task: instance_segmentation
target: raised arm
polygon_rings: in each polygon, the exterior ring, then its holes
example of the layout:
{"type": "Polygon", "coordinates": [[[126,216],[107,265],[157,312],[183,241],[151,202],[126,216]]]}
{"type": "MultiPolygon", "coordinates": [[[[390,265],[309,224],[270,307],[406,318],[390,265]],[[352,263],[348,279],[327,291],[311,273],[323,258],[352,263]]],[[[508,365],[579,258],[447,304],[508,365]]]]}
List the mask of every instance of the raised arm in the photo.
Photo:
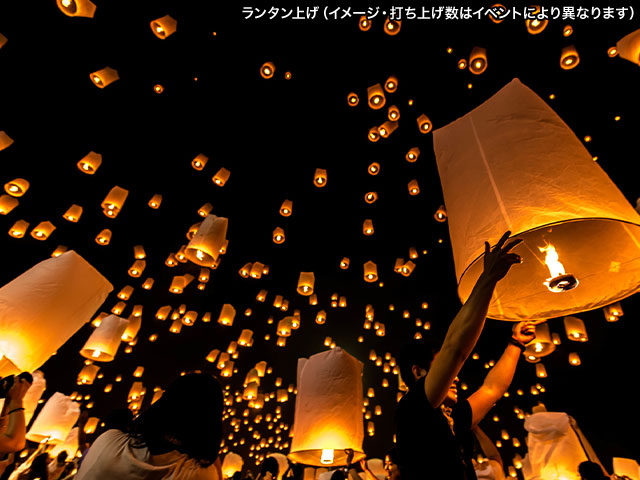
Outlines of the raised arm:
{"type": "Polygon", "coordinates": [[[26,379],[16,377],[13,385],[9,391],[5,400],[6,410],[8,417],[8,424],[5,432],[0,435],[0,453],[7,453],[16,452],[24,448],[26,440],[26,429],[23,402],[23,398],[31,385],[26,379]]]}
{"type": "Polygon", "coordinates": [[[476,425],[472,430],[476,438],[483,453],[488,459],[493,460],[499,463],[501,468],[503,466],[503,462],[500,454],[496,446],[481,428],[476,425]]]}
{"type": "Polygon", "coordinates": [[[520,256],[508,252],[523,240],[516,239],[504,245],[511,232],[507,231],[501,238],[493,249],[485,241],[484,270],[474,287],[470,296],[450,325],[441,349],[434,359],[427,375],[424,385],[426,397],[434,408],[439,406],[444,400],[453,381],[477,342],[483,327],[490,300],[497,282],[505,276],[513,264],[520,263],[520,256]]]}
{"type": "Polygon", "coordinates": [[[493,406],[503,395],[509,387],[514,376],[517,364],[525,345],[530,342],[535,338],[535,324],[531,322],[520,322],[514,326],[512,339],[499,360],[489,372],[481,387],[469,397],[468,401],[472,410],[472,426],[477,425],[493,406]]]}

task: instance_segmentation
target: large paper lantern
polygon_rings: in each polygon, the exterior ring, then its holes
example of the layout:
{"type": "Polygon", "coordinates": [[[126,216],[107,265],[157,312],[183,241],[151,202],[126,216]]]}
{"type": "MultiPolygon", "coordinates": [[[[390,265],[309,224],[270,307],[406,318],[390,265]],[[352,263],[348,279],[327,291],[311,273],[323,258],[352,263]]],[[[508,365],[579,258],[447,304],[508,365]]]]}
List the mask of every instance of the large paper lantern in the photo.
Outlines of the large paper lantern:
{"type": "Polygon", "coordinates": [[[25,425],[28,425],[37,407],[39,401],[46,388],[46,381],[42,372],[38,370],[32,373],[33,378],[33,382],[27,391],[23,399],[25,420],[25,425]]]}
{"type": "Polygon", "coordinates": [[[640,66],[640,29],[639,29],[627,35],[617,42],[616,48],[621,58],[623,58],[640,66]]]}
{"type": "Polygon", "coordinates": [[[38,443],[43,442],[54,444],[58,444],[64,442],[78,418],[80,414],[80,408],[78,403],[72,401],[70,397],[66,396],[59,392],[56,392],[50,397],[41,410],[26,435],[27,440],[33,441],[38,443]]]}
{"type": "Polygon", "coordinates": [[[0,289],[0,350],[4,355],[7,362],[3,362],[4,368],[0,368],[0,375],[37,370],[63,344],[81,327],[87,322],[113,289],[112,285],[93,267],[74,251],[69,251],[57,257],[50,258],[39,263],[0,289]]]}
{"type": "Polygon", "coordinates": [[[483,269],[484,240],[494,245],[506,229],[525,241],[513,251],[522,257],[523,263],[514,267],[497,286],[489,307],[488,317],[512,321],[547,319],[602,307],[635,293],[640,285],[640,259],[637,246],[640,242],[640,217],[613,183],[595,162],[576,136],[545,102],[515,78],[490,99],[463,117],[434,132],[434,146],[445,200],[460,298],[465,302],[483,269]]]}
{"type": "Polygon", "coordinates": [[[186,248],[185,254],[187,259],[200,266],[205,267],[212,267],[216,261],[225,242],[228,223],[228,219],[223,217],[218,217],[214,215],[207,215],[190,241],[186,248]]]}
{"type": "Polygon", "coordinates": [[[59,9],[66,15],[72,17],[82,17],[93,18],[97,6],[89,0],[56,0],[56,3],[59,9]]]}
{"type": "Polygon", "coordinates": [[[230,452],[225,455],[221,469],[223,478],[230,478],[237,472],[241,472],[244,462],[241,456],[232,452],[230,452]]]}
{"type": "Polygon", "coordinates": [[[116,354],[124,333],[127,328],[129,321],[115,315],[109,315],[101,321],[100,326],[94,330],[82,348],[80,354],[84,357],[95,361],[108,362],[113,360],[116,354]]]}
{"type": "Polygon", "coordinates": [[[317,466],[329,465],[336,466],[346,464],[348,458],[347,449],[353,450],[352,462],[356,462],[365,457],[362,447],[362,442],[364,437],[362,411],[362,374],[363,364],[338,346],[330,350],[316,354],[307,359],[302,358],[298,360],[297,378],[297,390],[291,447],[289,458],[298,463],[317,466]]]}

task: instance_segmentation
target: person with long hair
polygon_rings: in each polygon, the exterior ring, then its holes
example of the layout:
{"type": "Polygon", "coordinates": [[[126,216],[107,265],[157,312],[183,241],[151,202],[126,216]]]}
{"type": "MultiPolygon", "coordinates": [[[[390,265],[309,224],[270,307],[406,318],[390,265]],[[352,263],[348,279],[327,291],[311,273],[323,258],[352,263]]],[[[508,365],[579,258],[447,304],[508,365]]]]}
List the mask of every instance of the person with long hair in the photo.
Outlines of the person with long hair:
{"type": "Polygon", "coordinates": [[[95,440],[83,461],[75,480],[108,480],[119,479],[154,480],[218,480],[222,479],[219,456],[222,422],[223,398],[221,386],[213,376],[203,373],[189,373],[175,380],[160,399],[134,420],[130,434],[116,429],[108,430],[95,440]]]}

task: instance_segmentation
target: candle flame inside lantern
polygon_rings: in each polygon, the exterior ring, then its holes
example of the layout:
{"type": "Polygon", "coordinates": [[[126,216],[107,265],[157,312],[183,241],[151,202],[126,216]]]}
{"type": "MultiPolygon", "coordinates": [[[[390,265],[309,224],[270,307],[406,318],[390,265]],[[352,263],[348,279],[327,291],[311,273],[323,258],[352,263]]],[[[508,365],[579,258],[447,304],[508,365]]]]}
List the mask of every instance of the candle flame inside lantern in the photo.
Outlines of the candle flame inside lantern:
{"type": "Polygon", "coordinates": [[[554,246],[550,244],[548,244],[543,247],[538,247],[540,251],[546,253],[545,262],[549,270],[551,277],[547,279],[543,284],[546,285],[549,290],[555,293],[567,291],[574,288],[579,284],[578,280],[574,275],[565,273],[564,265],[559,260],[559,256],[554,246]]]}
{"type": "Polygon", "coordinates": [[[559,261],[559,257],[557,252],[554,246],[548,243],[545,247],[538,247],[541,252],[546,252],[545,263],[549,269],[552,278],[565,274],[564,266],[559,261]]]}
{"type": "Polygon", "coordinates": [[[324,449],[322,450],[321,459],[321,463],[324,464],[332,464],[334,460],[334,453],[333,449],[324,449]]]}

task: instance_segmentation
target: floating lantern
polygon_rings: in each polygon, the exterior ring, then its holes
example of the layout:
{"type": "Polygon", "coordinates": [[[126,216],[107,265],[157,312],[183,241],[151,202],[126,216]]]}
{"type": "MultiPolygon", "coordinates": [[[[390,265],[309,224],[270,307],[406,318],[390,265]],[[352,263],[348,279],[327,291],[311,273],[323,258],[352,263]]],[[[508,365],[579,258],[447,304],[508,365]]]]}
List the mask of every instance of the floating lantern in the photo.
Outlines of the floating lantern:
{"type": "Polygon", "coordinates": [[[44,375],[41,371],[37,370],[33,373],[33,381],[26,393],[23,400],[25,420],[25,425],[28,425],[35,411],[46,388],[46,383],[44,375]]]}
{"type": "Polygon", "coordinates": [[[372,23],[370,19],[368,19],[366,15],[362,15],[359,20],[358,24],[361,31],[368,31],[371,27],[372,23]]]}
{"type": "Polygon", "coordinates": [[[81,370],[78,375],[77,380],[78,385],[91,385],[95,379],[100,367],[96,365],[91,364],[89,365],[85,365],[81,370]]]}
{"type": "Polygon", "coordinates": [[[412,179],[408,184],[408,186],[409,194],[413,196],[418,195],[420,191],[418,183],[416,179],[412,179]]]}
{"type": "Polygon", "coordinates": [[[370,283],[378,281],[377,265],[371,261],[369,261],[364,264],[364,278],[366,282],[370,283]]]}
{"type": "Polygon", "coordinates": [[[101,320],[100,324],[92,333],[80,351],[81,356],[94,361],[105,362],[112,361],[115,357],[123,335],[129,323],[127,320],[115,315],[109,315],[101,320]]]}
{"type": "Polygon", "coordinates": [[[220,350],[216,349],[212,349],[206,357],[206,360],[211,363],[215,362],[217,357],[220,352],[220,350]]]}
{"type": "Polygon", "coordinates": [[[199,171],[203,170],[208,161],[208,157],[201,153],[200,153],[192,160],[191,164],[194,169],[198,171],[199,171]]]}
{"type": "Polygon", "coordinates": [[[224,304],[222,308],[218,319],[218,323],[222,325],[229,326],[233,325],[234,320],[236,312],[235,308],[229,304],[224,304]]]}
{"type": "Polygon", "coordinates": [[[242,399],[245,400],[252,400],[256,398],[258,394],[258,384],[255,382],[251,382],[245,387],[243,392],[242,399]]]}
{"type": "MultiPolygon", "coordinates": [[[[394,105],[389,107],[387,115],[389,120],[389,121],[393,121],[397,122],[399,120],[400,116],[400,110],[394,105]]],[[[397,124],[396,127],[397,129],[397,124]]]]}
{"type": "MultiPolygon", "coordinates": [[[[384,88],[385,90],[390,93],[394,93],[397,89],[398,85],[398,81],[397,77],[393,76],[391,76],[385,81],[384,88]]],[[[395,107],[389,107],[392,108],[397,108],[395,107]]]]}
{"type": "Polygon", "coordinates": [[[362,363],[337,346],[331,350],[314,355],[308,359],[298,359],[298,393],[296,400],[294,422],[292,430],[292,442],[289,457],[293,461],[313,466],[332,465],[345,465],[349,456],[345,450],[353,450],[351,461],[357,462],[365,456],[362,449],[363,429],[361,405],[362,393],[362,363]]]}
{"type": "Polygon", "coordinates": [[[180,319],[176,319],[172,321],[172,322],[169,329],[170,332],[176,334],[180,333],[181,330],[183,325],[182,321],[180,319]]]}
{"type": "Polygon", "coordinates": [[[619,54],[621,58],[625,59],[640,66],[640,29],[627,35],[617,42],[615,49],[617,54],[619,54]]]}
{"type": "Polygon", "coordinates": [[[564,320],[565,331],[568,339],[575,341],[584,342],[588,341],[588,337],[584,323],[581,319],[571,316],[566,316],[564,320]]]}
{"type": "Polygon", "coordinates": [[[128,274],[132,277],[136,278],[140,277],[142,273],[146,267],[146,261],[144,260],[136,260],[128,270],[128,274]]]}
{"type": "Polygon", "coordinates": [[[20,197],[24,195],[28,189],[30,184],[27,180],[21,178],[17,178],[7,183],[4,186],[5,192],[14,197],[20,197]]]}
{"type": "Polygon", "coordinates": [[[365,195],[365,202],[369,204],[371,204],[375,202],[378,198],[378,196],[377,192],[367,192],[365,195]]]}
{"type": "Polygon", "coordinates": [[[281,244],[285,242],[285,237],[284,230],[280,227],[276,227],[273,232],[272,236],[273,240],[273,242],[277,244],[281,244]]]}
{"type": "Polygon", "coordinates": [[[640,467],[637,461],[632,459],[617,457],[613,457],[612,461],[613,463],[613,470],[616,475],[621,478],[627,477],[632,480],[636,480],[640,479],[640,467]]]}
{"type": "Polygon", "coordinates": [[[569,354],[569,363],[574,366],[577,366],[581,365],[581,360],[578,354],[579,353],[573,352],[569,354]]]}
{"type": "Polygon", "coordinates": [[[259,262],[254,262],[251,266],[250,270],[249,271],[249,276],[252,278],[258,279],[262,277],[263,274],[265,269],[265,265],[259,262]]]}
{"type": "Polygon", "coordinates": [[[380,169],[380,164],[376,162],[374,162],[370,164],[368,168],[368,173],[371,175],[376,175],[379,173],[380,169]]]}
{"type": "Polygon", "coordinates": [[[466,68],[467,66],[467,60],[465,59],[460,59],[457,64],[458,68],[462,70],[466,68]]]}
{"type": "Polygon", "coordinates": [[[425,134],[431,131],[432,128],[432,124],[428,116],[424,114],[422,114],[417,118],[417,122],[419,129],[421,133],[425,134]]]}
{"type": "Polygon", "coordinates": [[[89,417],[86,422],[83,431],[86,434],[93,434],[96,430],[100,419],[97,417],[89,417]]]}
{"type": "Polygon", "coordinates": [[[543,364],[541,363],[537,363],[536,366],[536,376],[540,378],[545,378],[547,377],[547,373],[545,368],[543,364]]]}
{"type": "Polygon", "coordinates": [[[575,46],[571,45],[566,47],[562,49],[560,59],[560,64],[561,68],[565,70],[569,70],[574,68],[580,63],[580,58],[575,46]]]}
{"type": "Polygon", "coordinates": [[[368,139],[372,142],[377,142],[380,138],[380,134],[379,127],[373,127],[369,130],[368,135],[368,139]]]}
{"type": "Polygon", "coordinates": [[[63,218],[73,223],[76,223],[80,218],[84,209],[81,206],[74,204],[68,209],[63,215],[63,218]]]}
{"type": "Polygon", "coordinates": [[[379,127],[378,128],[378,132],[380,136],[384,138],[388,138],[398,127],[398,122],[396,121],[386,121],[379,127]]]}
{"type": "Polygon", "coordinates": [[[237,342],[238,345],[243,346],[248,346],[248,347],[253,345],[253,331],[249,329],[243,329],[241,333],[237,342]]]}
{"type": "Polygon", "coordinates": [[[66,15],[72,17],[82,17],[93,18],[96,8],[95,4],[88,0],[56,0],[56,3],[59,9],[66,15]]]}
{"type": "Polygon", "coordinates": [[[0,195],[0,214],[5,215],[12,211],[20,203],[17,199],[7,195],[0,195]]]}
{"type": "Polygon", "coordinates": [[[268,79],[272,78],[274,74],[275,70],[275,66],[273,62],[265,62],[260,69],[260,74],[263,78],[268,79]]]}
{"type": "Polygon", "coordinates": [[[213,183],[221,187],[225,185],[225,184],[228,180],[230,176],[230,171],[225,168],[220,168],[218,171],[212,178],[213,183]]]}
{"type": "Polygon", "coordinates": [[[571,35],[573,32],[573,27],[570,25],[566,25],[563,29],[563,36],[567,37],[571,35]]]}
{"type": "Polygon", "coordinates": [[[525,23],[527,29],[530,34],[535,35],[541,33],[545,29],[548,24],[548,19],[538,19],[537,17],[541,12],[541,6],[536,5],[529,8],[535,9],[529,12],[529,16],[534,16],[534,18],[526,18],[525,23]]]}
{"type": "Polygon", "coordinates": [[[279,212],[282,216],[287,217],[291,215],[292,213],[292,201],[290,200],[284,200],[280,208],[279,212]]]}
{"type": "Polygon", "coordinates": [[[15,238],[23,238],[30,224],[24,220],[17,220],[14,224],[10,229],[8,234],[15,238]]]}
{"type": "Polygon", "coordinates": [[[177,21],[169,15],[164,16],[150,22],[150,26],[152,31],[157,37],[161,39],[165,39],[175,32],[177,25],[177,21]]]}
{"type": "Polygon", "coordinates": [[[363,223],[363,228],[362,226],[363,234],[368,236],[373,235],[374,231],[374,229],[373,224],[371,219],[365,219],[363,223]]]}
{"type": "Polygon", "coordinates": [[[437,210],[434,215],[435,220],[442,223],[446,221],[447,215],[445,207],[442,204],[437,210]]]}
{"type": "Polygon", "coordinates": [[[78,403],[74,402],[68,397],[56,391],[47,401],[33,423],[26,436],[27,440],[39,443],[58,444],[62,443],[66,438],[79,417],[80,413],[80,408],[78,403]]]}
{"type": "Polygon", "coordinates": [[[5,131],[0,131],[0,151],[5,149],[9,146],[14,142],[6,133],[5,131]]]}
{"type": "Polygon", "coordinates": [[[368,88],[367,91],[368,104],[370,108],[374,110],[378,110],[382,108],[386,103],[386,99],[384,93],[383,87],[378,83],[368,88]]]}
{"type": "Polygon", "coordinates": [[[38,224],[31,232],[31,236],[36,239],[43,241],[47,239],[56,228],[50,221],[45,221],[38,224]]]}
{"type": "Polygon", "coordinates": [[[389,35],[392,36],[396,35],[400,32],[401,26],[401,21],[399,20],[392,20],[388,18],[385,20],[384,27],[384,32],[389,35]]]}
{"type": "Polygon", "coordinates": [[[482,74],[486,70],[487,66],[487,62],[486,49],[479,47],[474,47],[471,52],[469,59],[469,71],[473,74],[477,75],[482,74]]]}
{"type": "Polygon", "coordinates": [[[315,186],[319,187],[323,187],[326,185],[327,181],[327,173],[326,169],[317,168],[315,171],[314,176],[314,182],[315,186]]]}
{"type": "Polygon", "coordinates": [[[118,214],[122,208],[125,201],[128,195],[129,191],[118,186],[112,188],[103,201],[101,205],[103,209],[103,213],[110,218],[115,218],[118,214]]]}
{"type": "Polygon", "coordinates": [[[206,203],[200,207],[197,212],[201,217],[205,217],[210,213],[213,208],[212,204],[210,203],[206,203]]]}
{"type": "Polygon", "coordinates": [[[606,319],[609,322],[614,322],[618,320],[618,317],[623,316],[623,311],[619,302],[614,303],[614,304],[604,307],[603,311],[606,319]]]}
{"type": "Polygon", "coordinates": [[[157,209],[160,207],[162,200],[162,195],[158,194],[154,194],[148,203],[149,207],[153,209],[157,209]]]}
{"type": "Polygon", "coordinates": [[[353,106],[357,106],[359,102],[359,98],[357,94],[354,92],[350,92],[347,97],[347,101],[348,105],[353,106]]]}
{"type": "Polygon", "coordinates": [[[42,261],[0,289],[0,350],[4,356],[0,376],[27,371],[33,371],[40,367],[44,362],[82,326],[88,321],[114,287],[80,256],[72,250],[61,255],[42,261]]]}
{"type": "Polygon", "coordinates": [[[214,215],[207,215],[190,241],[185,250],[185,255],[188,260],[200,266],[214,268],[214,265],[226,240],[226,235],[228,224],[228,219],[223,217],[218,217],[214,215]]]}
{"type": "Polygon", "coordinates": [[[525,242],[514,251],[524,259],[497,286],[489,308],[488,317],[505,320],[541,320],[594,309],[635,293],[640,282],[636,242],[640,240],[640,216],[591,157],[581,142],[544,101],[516,79],[486,102],[468,114],[434,133],[434,146],[443,188],[461,301],[465,302],[481,272],[485,239],[494,244],[506,229],[525,242]],[[573,278],[563,276],[554,258],[571,273],[573,278]],[[618,271],[611,271],[612,258],[621,266],[618,271]],[[553,255],[548,245],[553,245],[557,256],[553,255]],[[519,179],[517,186],[512,181],[515,174],[519,179]],[[544,262],[550,260],[553,270],[544,262]],[[533,129],[533,125],[545,127],[533,129]]]}
{"type": "Polygon", "coordinates": [[[109,229],[103,229],[97,236],[95,240],[99,245],[107,245],[109,244],[111,239],[112,233],[109,229]]]}
{"type": "Polygon", "coordinates": [[[197,320],[198,314],[196,311],[189,311],[184,314],[184,315],[181,320],[182,323],[187,326],[192,326],[195,322],[197,320]]]}
{"type": "Polygon", "coordinates": [[[91,175],[95,173],[100,166],[102,162],[102,155],[91,151],[77,163],[78,169],[84,173],[91,175]]]}
{"type": "Polygon", "coordinates": [[[418,147],[414,147],[409,150],[405,156],[406,161],[413,163],[417,160],[420,154],[420,150],[418,147]]]}
{"type": "Polygon", "coordinates": [[[94,85],[100,88],[104,88],[110,84],[118,80],[119,78],[118,72],[114,69],[109,67],[104,68],[90,74],[90,78],[94,85]]]}
{"type": "Polygon", "coordinates": [[[139,378],[143,375],[144,371],[144,367],[140,366],[139,366],[134,370],[133,375],[133,377],[138,378],[139,378]]]}
{"type": "Polygon", "coordinates": [[[315,281],[315,277],[313,272],[301,272],[299,278],[297,288],[297,292],[302,295],[307,296],[311,295],[313,292],[315,281]]]}
{"type": "Polygon", "coordinates": [[[229,377],[233,375],[234,371],[234,362],[232,361],[227,361],[221,371],[221,376],[225,377],[229,377]]]}
{"type": "Polygon", "coordinates": [[[539,360],[539,357],[547,356],[555,350],[555,345],[550,336],[549,327],[547,323],[539,323],[535,325],[535,332],[536,338],[532,343],[528,344],[524,352],[525,357],[530,361],[529,357],[532,356],[539,360]]]}

